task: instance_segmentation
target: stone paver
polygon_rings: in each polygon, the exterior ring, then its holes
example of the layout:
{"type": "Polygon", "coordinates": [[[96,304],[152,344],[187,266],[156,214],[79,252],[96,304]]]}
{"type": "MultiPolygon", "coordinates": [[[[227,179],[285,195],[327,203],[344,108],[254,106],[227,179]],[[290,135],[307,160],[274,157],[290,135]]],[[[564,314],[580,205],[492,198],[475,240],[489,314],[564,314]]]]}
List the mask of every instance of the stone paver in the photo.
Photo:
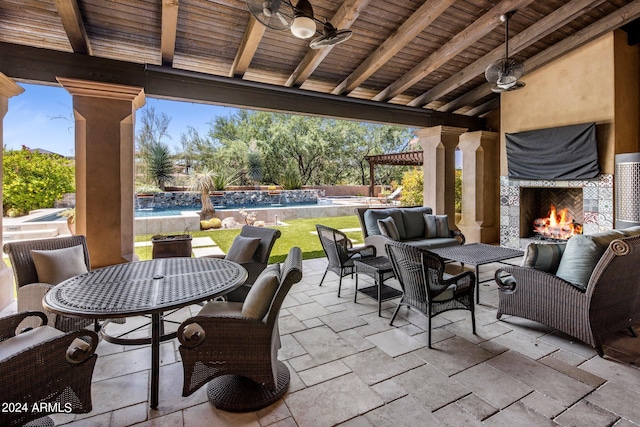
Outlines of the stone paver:
{"type": "MultiPolygon", "coordinates": [[[[326,266],[326,259],[304,261],[304,276],[301,282],[293,286],[282,307],[279,322],[282,347],[278,356],[290,370],[291,382],[284,398],[260,411],[240,414],[218,410],[207,401],[207,389],[203,387],[187,398],[181,396],[183,378],[177,339],[161,345],[160,404],[156,411],[148,408],[149,346],[129,347],[101,342],[97,348],[98,357],[92,389],[94,411],[88,414],[58,414],[53,416],[56,425],[71,426],[225,426],[285,427],[326,426],[366,427],[416,425],[556,426],[563,425],[632,427],[640,424],[640,344],[624,330],[606,342],[604,359],[598,357],[592,348],[542,324],[511,316],[495,319],[498,290],[493,283],[481,287],[481,304],[476,309],[477,335],[472,334],[468,311],[450,311],[434,317],[432,333],[433,350],[427,348],[427,318],[416,310],[402,309],[391,327],[389,321],[395,307],[395,301],[386,302],[379,318],[376,301],[363,297],[353,304],[354,281],[345,276],[341,298],[337,297],[337,276],[330,272],[322,287],[318,284],[326,266]]],[[[200,307],[192,306],[171,315],[178,321],[196,314],[200,307]]],[[[2,312],[7,314],[16,310],[16,303],[2,312]]],[[[130,319],[125,326],[136,324],[137,319],[130,319]]],[[[492,274],[488,265],[486,277],[492,274]]]]}

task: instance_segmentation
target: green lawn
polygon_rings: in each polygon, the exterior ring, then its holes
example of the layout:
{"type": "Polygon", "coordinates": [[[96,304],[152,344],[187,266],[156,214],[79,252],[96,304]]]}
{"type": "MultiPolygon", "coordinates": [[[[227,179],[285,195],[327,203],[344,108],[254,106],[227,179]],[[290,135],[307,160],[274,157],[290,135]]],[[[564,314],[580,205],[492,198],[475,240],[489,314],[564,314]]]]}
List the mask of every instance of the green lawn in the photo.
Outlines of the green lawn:
{"type": "MultiPolygon", "coordinates": [[[[287,220],[285,225],[273,226],[281,231],[282,235],[276,242],[270,256],[270,263],[283,262],[291,247],[296,246],[300,247],[303,253],[303,259],[319,258],[325,256],[315,229],[316,223],[339,229],[357,228],[358,231],[345,233],[355,244],[362,243],[363,239],[358,219],[355,215],[351,216],[304,219],[287,220]]],[[[240,232],[240,228],[235,229],[223,229],[191,232],[192,237],[210,237],[224,252],[228,251],[234,239],[240,232]]],[[[151,247],[138,247],[135,252],[142,260],[151,259],[151,247]]],[[[151,240],[152,235],[136,236],[136,242],[147,241],[151,240]]],[[[176,232],[172,234],[182,234],[182,232],[176,232]]]]}

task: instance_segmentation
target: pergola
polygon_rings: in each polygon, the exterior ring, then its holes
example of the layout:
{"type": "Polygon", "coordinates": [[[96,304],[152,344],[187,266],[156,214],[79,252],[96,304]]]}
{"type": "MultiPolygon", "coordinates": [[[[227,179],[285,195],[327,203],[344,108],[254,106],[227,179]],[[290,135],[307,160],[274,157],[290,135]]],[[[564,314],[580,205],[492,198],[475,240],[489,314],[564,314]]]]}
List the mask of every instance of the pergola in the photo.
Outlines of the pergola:
{"type": "Polygon", "coordinates": [[[379,155],[365,156],[365,160],[369,163],[370,173],[370,183],[369,196],[373,198],[374,194],[375,165],[382,165],[407,166],[423,166],[423,151],[419,151],[412,151],[396,153],[392,153],[379,155]]]}

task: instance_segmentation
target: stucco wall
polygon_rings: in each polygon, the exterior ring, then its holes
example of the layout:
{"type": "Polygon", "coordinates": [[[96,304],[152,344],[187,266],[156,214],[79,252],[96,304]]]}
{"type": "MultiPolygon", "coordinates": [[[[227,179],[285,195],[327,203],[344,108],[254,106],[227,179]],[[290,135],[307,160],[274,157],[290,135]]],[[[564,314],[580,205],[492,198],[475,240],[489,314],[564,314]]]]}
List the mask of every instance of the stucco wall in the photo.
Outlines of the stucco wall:
{"type": "Polygon", "coordinates": [[[614,81],[614,33],[610,33],[539,69],[524,75],[522,80],[526,82],[526,87],[518,91],[508,92],[501,95],[501,135],[500,139],[501,153],[501,175],[507,175],[507,166],[504,133],[509,133],[589,122],[595,122],[597,126],[598,147],[601,168],[604,173],[613,173],[614,163],[614,114],[615,110],[614,81]]]}

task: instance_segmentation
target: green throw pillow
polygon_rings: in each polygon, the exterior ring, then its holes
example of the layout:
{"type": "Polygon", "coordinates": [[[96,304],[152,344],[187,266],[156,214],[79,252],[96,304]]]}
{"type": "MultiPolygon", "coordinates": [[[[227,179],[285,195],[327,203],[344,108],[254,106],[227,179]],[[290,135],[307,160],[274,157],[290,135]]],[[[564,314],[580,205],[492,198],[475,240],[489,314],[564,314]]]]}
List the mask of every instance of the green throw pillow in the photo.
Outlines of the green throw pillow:
{"type": "Polygon", "coordinates": [[[566,247],[567,243],[530,243],[526,248],[524,257],[521,266],[532,268],[553,274],[555,274],[558,268],[562,256],[566,247]]]}
{"type": "Polygon", "coordinates": [[[440,215],[424,214],[425,228],[425,238],[446,238],[450,237],[450,234],[447,215],[440,215]]]}
{"type": "Polygon", "coordinates": [[[377,220],[377,223],[382,235],[386,236],[393,240],[398,241],[399,239],[399,233],[394,221],[392,217],[388,217],[386,218],[377,220]]]}

